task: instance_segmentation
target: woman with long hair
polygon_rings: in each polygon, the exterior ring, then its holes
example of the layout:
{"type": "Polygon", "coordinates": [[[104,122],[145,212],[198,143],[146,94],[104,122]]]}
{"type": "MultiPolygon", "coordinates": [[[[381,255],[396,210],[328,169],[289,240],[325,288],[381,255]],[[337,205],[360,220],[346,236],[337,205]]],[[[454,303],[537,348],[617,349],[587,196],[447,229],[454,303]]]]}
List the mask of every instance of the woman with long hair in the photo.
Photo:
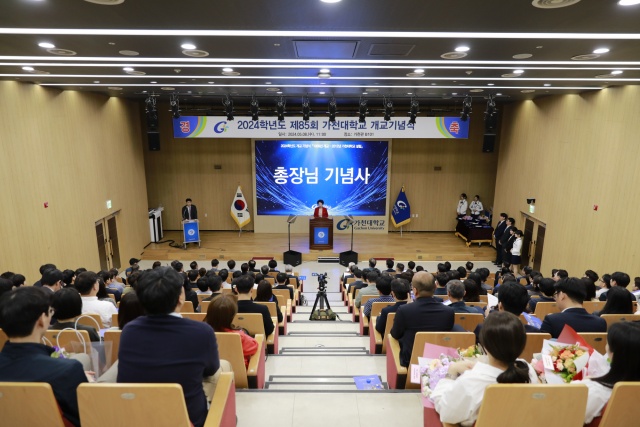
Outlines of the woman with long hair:
{"type": "Polygon", "coordinates": [[[633,305],[630,293],[627,289],[619,286],[613,286],[607,293],[607,300],[605,305],[601,311],[593,313],[599,316],[606,314],[633,314],[633,305]]]}
{"type": "Polygon", "coordinates": [[[618,382],[624,381],[635,382],[640,381],[640,365],[637,360],[640,353],[640,322],[619,322],[610,326],[607,335],[607,354],[612,363],[608,373],[600,377],[572,382],[585,384],[588,388],[588,397],[585,418],[585,424],[589,423],[596,417],[601,415],[604,407],[609,401],[614,385],[618,382]]]}
{"type": "Polygon", "coordinates": [[[524,349],[526,342],[526,333],[523,325],[518,317],[511,313],[504,311],[499,311],[487,316],[480,333],[479,338],[480,343],[487,355],[487,362],[462,361],[451,364],[446,377],[439,382],[431,395],[442,423],[459,424],[470,427],[476,421],[483,398],[484,391],[488,385],[499,383],[505,384],[512,383],[539,383],[537,375],[527,362],[518,358],[524,349]]]}
{"type": "Polygon", "coordinates": [[[213,300],[209,305],[204,321],[210,325],[216,333],[236,333],[240,335],[245,363],[245,367],[248,367],[249,361],[252,355],[256,353],[258,346],[257,341],[253,338],[245,333],[242,329],[234,327],[232,324],[234,318],[237,313],[238,309],[236,301],[231,297],[227,295],[221,295],[213,300]]]}
{"type": "Polygon", "coordinates": [[[283,315],[280,309],[277,298],[273,293],[273,289],[271,284],[267,280],[262,280],[258,285],[256,292],[256,296],[253,301],[260,302],[275,302],[278,322],[279,323],[283,321],[283,315]]]}

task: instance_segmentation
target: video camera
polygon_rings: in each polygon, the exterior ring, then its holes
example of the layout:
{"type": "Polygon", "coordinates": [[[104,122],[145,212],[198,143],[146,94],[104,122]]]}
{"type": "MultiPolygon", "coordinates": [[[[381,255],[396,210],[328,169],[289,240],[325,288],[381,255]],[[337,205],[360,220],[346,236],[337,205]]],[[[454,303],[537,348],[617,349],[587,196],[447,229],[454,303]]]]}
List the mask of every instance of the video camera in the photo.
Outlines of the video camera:
{"type": "Polygon", "coordinates": [[[322,292],[325,291],[326,291],[327,281],[327,273],[323,273],[325,274],[319,274],[317,275],[319,284],[318,290],[322,292]]]}

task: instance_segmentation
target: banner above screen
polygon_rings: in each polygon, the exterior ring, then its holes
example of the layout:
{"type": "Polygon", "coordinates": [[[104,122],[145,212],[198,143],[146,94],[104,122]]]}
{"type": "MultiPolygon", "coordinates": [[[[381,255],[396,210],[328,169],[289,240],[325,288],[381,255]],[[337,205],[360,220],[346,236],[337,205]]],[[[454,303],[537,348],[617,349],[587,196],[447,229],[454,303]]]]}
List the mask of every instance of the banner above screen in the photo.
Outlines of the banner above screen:
{"type": "Polygon", "coordinates": [[[205,116],[183,116],[173,120],[174,138],[288,138],[321,139],[417,138],[424,139],[446,138],[467,139],[469,131],[469,121],[462,121],[457,117],[418,117],[414,125],[409,123],[409,118],[395,118],[386,122],[382,117],[368,117],[366,123],[359,123],[357,118],[343,118],[330,123],[328,118],[315,118],[304,122],[301,117],[286,117],[284,121],[279,121],[275,118],[261,119],[253,122],[250,118],[238,117],[232,121],[227,121],[223,117],[205,116]]]}

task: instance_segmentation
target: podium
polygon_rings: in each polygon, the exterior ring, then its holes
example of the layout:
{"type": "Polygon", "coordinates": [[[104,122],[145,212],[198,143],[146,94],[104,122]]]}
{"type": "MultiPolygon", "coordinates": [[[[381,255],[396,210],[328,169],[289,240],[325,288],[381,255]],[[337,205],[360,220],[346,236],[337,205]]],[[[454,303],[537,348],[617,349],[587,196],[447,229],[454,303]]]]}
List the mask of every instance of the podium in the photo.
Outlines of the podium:
{"type": "Polygon", "coordinates": [[[188,243],[197,243],[199,247],[201,243],[199,233],[199,220],[182,220],[183,236],[183,245],[185,250],[188,243]]]}
{"type": "Polygon", "coordinates": [[[333,218],[311,218],[309,222],[309,249],[314,250],[324,250],[333,249],[333,218]]]}

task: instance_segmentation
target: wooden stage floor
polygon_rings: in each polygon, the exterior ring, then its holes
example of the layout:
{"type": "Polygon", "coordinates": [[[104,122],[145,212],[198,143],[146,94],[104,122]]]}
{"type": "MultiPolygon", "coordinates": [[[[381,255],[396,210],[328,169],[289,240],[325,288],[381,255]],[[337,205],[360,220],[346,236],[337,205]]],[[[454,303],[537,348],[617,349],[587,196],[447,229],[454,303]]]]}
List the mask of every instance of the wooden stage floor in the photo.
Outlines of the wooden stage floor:
{"type": "MultiPolygon", "coordinates": [[[[372,257],[377,258],[391,257],[401,261],[415,260],[434,261],[491,261],[495,259],[495,250],[487,244],[466,246],[463,240],[455,236],[453,232],[406,232],[402,234],[394,232],[385,234],[369,234],[355,235],[353,250],[359,254],[359,261],[364,261],[372,257]]],[[[244,232],[240,235],[232,231],[202,231],[201,236],[201,248],[194,244],[189,244],[186,250],[172,247],[167,243],[152,243],[144,249],[141,258],[145,260],[210,260],[216,258],[220,260],[229,259],[245,261],[255,257],[271,257],[282,261],[283,253],[288,250],[287,234],[256,234],[252,232],[244,232]]],[[[291,234],[291,249],[302,253],[302,261],[316,261],[318,257],[339,256],[339,253],[350,249],[351,234],[334,234],[334,250],[310,251],[308,246],[309,238],[307,234],[291,234]]],[[[163,241],[173,240],[180,245],[182,239],[182,231],[166,231],[163,241]]]]}

